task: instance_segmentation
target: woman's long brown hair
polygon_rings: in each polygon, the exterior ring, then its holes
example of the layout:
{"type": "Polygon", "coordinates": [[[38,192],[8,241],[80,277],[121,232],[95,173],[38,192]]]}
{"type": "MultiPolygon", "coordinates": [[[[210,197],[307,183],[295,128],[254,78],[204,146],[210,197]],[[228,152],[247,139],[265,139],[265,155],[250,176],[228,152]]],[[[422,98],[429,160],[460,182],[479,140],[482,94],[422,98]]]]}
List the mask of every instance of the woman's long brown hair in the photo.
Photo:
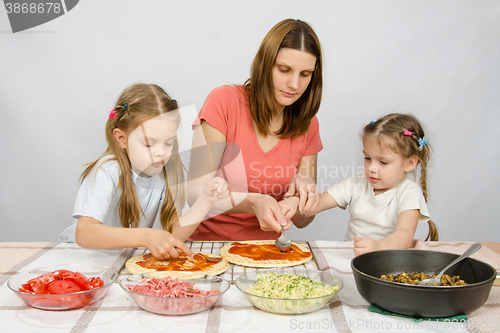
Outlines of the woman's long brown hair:
{"type": "MultiPolygon", "coordinates": [[[[123,227],[138,227],[140,219],[143,214],[135,188],[132,176],[131,165],[127,152],[119,145],[113,135],[113,131],[117,128],[123,131],[128,136],[130,132],[146,121],[165,113],[179,109],[177,104],[159,85],[139,83],[130,86],[123,91],[114,106],[115,116],[107,120],[105,131],[108,146],[104,153],[96,160],[88,164],[81,176],[82,183],[94,168],[99,168],[102,164],[96,165],[103,157],[113,156],[103,162],[112,161],[117,161],[121,172],[117,189],[121,194],[118,205],[120,221],[123,227]]],[[[161,208],[160,219],[163,229],[170,232],[173,223],[178,217],[177,212],[181,212],[186,200],[186,196],[183,166],[179,154],[179,145],[177,139],[175,139],[171,156],[163,169],[163,174],[165,181],[165,188],[163,204],[161,208]]]]}
{"type": "Polygon", "coordinates": [[[311,120],[318,112],[322,96],[322,52],[318,37],[310,26],[303,21],[291,19],[285,19],[273,27],[264,38],[253,61],[251,71],[251,77],[245,82],[252,118],[261,134],[265,135],[270,134],[269,126],[274,115],[276,115],[274,89],[272,77],[272,72],[279,50],[283,48],[290,48],[310,53],[316,57],[316,62],[310,83],[301,97],[293,104],[284,108],[283,119],[283,126],[275,133],[281,138],[301,136],[307,132],[311,120]]]}

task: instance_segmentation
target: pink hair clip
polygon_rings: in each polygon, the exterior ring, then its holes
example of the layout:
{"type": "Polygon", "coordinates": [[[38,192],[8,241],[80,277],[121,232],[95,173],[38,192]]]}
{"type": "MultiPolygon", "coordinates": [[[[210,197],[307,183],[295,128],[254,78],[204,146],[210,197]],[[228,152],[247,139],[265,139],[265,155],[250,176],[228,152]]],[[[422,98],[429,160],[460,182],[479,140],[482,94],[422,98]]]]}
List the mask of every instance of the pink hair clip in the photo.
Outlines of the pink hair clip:
{"type": "Polygon", "coordinates": [[[413,133],[410,131],[406,129],[405,128],[403,135],[407,136],[411,136],[413,133]]]}
{"type": "Polygon", "coordinates": [[[111,110],[109,114],[109,118],[114,119],[115,115],[116,115],[116,111],[114,110],[115,109],[111,110]]]}

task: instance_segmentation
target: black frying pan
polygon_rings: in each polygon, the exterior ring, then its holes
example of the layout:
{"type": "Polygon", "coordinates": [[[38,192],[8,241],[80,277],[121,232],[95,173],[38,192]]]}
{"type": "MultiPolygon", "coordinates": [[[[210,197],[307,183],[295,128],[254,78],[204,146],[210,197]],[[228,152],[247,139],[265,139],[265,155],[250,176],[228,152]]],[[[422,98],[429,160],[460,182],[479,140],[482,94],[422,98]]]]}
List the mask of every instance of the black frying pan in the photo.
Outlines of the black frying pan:
{"type": "Polygon", "coordinates": [[[448,264],[458,257],[458,255],[448,253],[418,250],[388,250],[367,253],[352,259],[351,264],[357,288],[362,297],[372,304],[389,311],[415,317],[447,317],[470,312],[479,308],[485,303],[488,297],[497,273],[493,267],[481,261],[470,258],[465,259],[449,269],[446,273],[452,276],[458,275],[469,285],[461,286],[424,286],[408,285],[381,280],[379,276],[390,274],[396,275],[405,271],[411,273],[416,271],[428,274],[437,273],[448,264]]]}

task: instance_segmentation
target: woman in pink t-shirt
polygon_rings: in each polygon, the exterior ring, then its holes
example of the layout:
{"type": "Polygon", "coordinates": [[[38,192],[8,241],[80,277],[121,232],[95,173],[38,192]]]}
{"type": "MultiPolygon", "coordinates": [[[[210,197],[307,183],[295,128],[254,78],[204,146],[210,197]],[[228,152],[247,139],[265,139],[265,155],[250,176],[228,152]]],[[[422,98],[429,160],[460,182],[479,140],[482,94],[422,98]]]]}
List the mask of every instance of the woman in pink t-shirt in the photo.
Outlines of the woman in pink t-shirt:
{"type": "MultiPolygon", "coordinates": [[[[292,216],[287,216],[281,211],[278,201],[296,194],[300,199],[299,210],[305,213],[312,207],[319,194],[316,186],[317,154],[322,148],[317,117],[322,95],[322,62],[321,47],[317,36],[308,24],[299,20],[286,19],[274,26],[263,40],[252,64],[251,75],[244,85],[217,87],[209,94],[193,126],[194,132],[188,179],[189,203],[194,201],[202,185],[216,173],[227,180],[232,192],[231,200],[222,201],[213,206],[211,218],[202,222],[190,239],[195,240],[241,240],[276,239],[284,226],[285,230],[290,229],[292,216]]],[[[293,223],[300,227],[306,226],[298,217],[294,217],[293,223]]]]}

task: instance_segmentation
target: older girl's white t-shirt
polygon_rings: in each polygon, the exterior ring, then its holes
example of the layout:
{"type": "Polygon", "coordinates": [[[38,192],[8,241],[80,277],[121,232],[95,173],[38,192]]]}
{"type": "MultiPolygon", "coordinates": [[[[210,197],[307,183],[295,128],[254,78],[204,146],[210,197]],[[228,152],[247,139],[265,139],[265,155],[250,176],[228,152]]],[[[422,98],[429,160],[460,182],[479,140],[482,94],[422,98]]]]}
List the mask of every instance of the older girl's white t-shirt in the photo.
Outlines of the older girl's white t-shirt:
{"type": "Polygon", "coordinates": [[[374,190],[364,175],[354,175],[331,187],[328,192],[335,200],[338,204],[340,208],[345,209],[349,206],[348,210],[351,216],[350,217],[345,237],[345,241],[353,241],[354,236],[372,238],[376,240],[380,240],[385,238],[395,230],[399,214],[404,211],[414,209],[418,209],[420,212],[419,223],[426,223],[430,218],[428,211],[426,202],[421,189],[414,181],[406,178],[396,187],[376,196],[374,190]]]}
{"type": "MultiPolygon", "coordinates": [[[[109,160],[114,156],[107,156],[100,160],[97,165],[100,168],[94,168],[90,174],[85,178],[78,191],[73,213],[73,224],[65,229],[59,237],[59,241],[64,242],[75,242],[75,234],[77,222],[80,216],[87,216],[95,219],[106,225],[117,227],[121,227],[118,208],[121,191],[117,189],[119,178],[121,172],[118,163],[114,160],[109,160]]],[[[158,213],[161,207],[162,202],[165,189],[165,182],[162,174],[148,178],[144,178],[131,171],[137,195],[142,209],[144,213],[141,217],[139,227],[152,227],[157,229],[161,229],[161,223],[159,222],[158,213]]]]}

